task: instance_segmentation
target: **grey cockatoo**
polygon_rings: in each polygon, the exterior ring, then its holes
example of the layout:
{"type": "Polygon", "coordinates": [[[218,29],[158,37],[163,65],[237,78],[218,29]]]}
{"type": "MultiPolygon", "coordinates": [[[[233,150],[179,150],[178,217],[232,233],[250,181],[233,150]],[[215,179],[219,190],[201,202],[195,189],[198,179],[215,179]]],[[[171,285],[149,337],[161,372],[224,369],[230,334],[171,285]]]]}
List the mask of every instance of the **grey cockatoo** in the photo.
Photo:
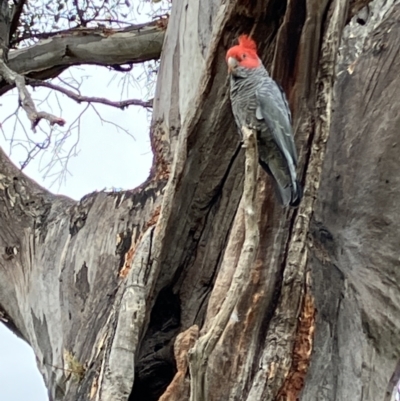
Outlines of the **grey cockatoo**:
{"type": "Polygon", "coordinates": [[[296,177],[297,155],[291,123],[291,115],[287,100],[283,91],[267,72],[257,54],[256,43],[246,35],[241,35],[239,39],[239,44],[230,48],[227,53],[226,59],[231,76],[230,97],[235,120],[240,132],[243,126],[257,130],[259,162],[263,169],[272,177],[277,194],[283,206],[298,206],[302,196],[302,188],[296,177]]]}

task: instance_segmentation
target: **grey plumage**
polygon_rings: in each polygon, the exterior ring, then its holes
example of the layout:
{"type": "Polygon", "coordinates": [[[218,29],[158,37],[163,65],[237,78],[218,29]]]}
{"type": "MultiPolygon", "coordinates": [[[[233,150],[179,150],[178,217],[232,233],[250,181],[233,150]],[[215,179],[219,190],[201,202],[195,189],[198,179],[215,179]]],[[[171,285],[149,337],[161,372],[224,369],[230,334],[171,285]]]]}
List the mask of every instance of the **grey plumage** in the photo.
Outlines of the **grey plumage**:
{"type": "Polygon", "coordinates": [[[262,167],[273,179],[276,192],[281,203],[285,206],[297,206],[301,200],[302,190],[296,176],[297,154],[292,131],[290,110],[284,93],[278,85],[268,74],[261,62],[258,68],[246,68],[237,66],[231,76],[231,103],[235,120],[241,135],[241,127],[244,126],[257,130],[259,162],[262,167]]]}

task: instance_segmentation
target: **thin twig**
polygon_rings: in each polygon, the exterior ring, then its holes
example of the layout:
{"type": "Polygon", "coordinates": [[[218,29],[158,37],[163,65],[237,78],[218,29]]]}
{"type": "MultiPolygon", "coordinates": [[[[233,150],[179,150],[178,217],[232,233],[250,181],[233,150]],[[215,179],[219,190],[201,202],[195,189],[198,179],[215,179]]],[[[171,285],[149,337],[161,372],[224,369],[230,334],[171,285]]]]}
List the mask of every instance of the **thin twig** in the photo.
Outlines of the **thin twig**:
{"type": "Polygon", "coordinates": [[[43,87],[57,91],[65,95],[74,100],[78,103],[98,103],[117,108],[122,109],[122,110],[132,105],[139,106],[147,108],[151,108],[153,104],[152,100],[147,101],[143,101],[138,99],[130,99],[119,101],[112,101],[106,98],[85,96],[79,94],[60,86],[51,83],[38,80],[28,79],[27,83],[33,87],[43,87]]]}
{"type": "MultiPolygon", "coordinates": [[[[80,91],[80,87],[82,82],[80,83],[72,76],[67,78],[72,78],[73,82],[78,86],[76,87],[71,84],[72,83],[67,82],[67,80],[60,77],[57,77],[59,81],[63,84],[67,86],[73,90],[77,91],[79,95],[81,94],[80,91]]],[[[69,72],[71,76],[70,69],[69,71],[69,72]]]]}
{"type": "Polygon", "coordinates": [[[129,136],[134,140],[136,141],[135,137],[126,129],[114,122],[108,120],[102,117],[101,115],[94,105],[89,103],[88,106],[90,106],[98,117],[101,122],[102,126],[103,124],[103,123],[112,125],[118,130],[116,131],[121,131],[128,135],[129,136]]]}

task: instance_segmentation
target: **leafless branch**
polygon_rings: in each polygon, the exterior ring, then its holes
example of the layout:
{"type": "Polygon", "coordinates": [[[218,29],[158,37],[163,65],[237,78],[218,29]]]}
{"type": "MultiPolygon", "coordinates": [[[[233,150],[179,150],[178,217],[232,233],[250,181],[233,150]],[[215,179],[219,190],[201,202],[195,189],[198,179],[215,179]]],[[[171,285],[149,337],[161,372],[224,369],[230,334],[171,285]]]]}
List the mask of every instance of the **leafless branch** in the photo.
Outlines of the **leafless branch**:
{"type": "MultiPolygon", "coordinates": [[[[150,23],[132,26],[122,29],[91,28],[68,30],[68,34],[57,35],[46,40],[41,41],[33,45],[9,52],[7,64],[12,70],[21,75],[29,74],[31,78],[43,80],[50,79],[58,76],[69,67],[86,64],[108,66],[135,64],[141,63],[145,61],[159,58],[164,38],[165,29],[164,24],[161,28],[159,20],[150,23]]],[[[12,85],[0,80],[0,96],[12,89],[12,85]]]]}
{"type": "Polygon", "coordinates": [[[156,25],[161,28],[160,22],[158,21],[153,22],[138,24],[134,24],[121,21],[117,22],[126,24],[125,28],[108,28],[101,26],[86,28],[79,25],[75,26],[71,28],[63,29],[50,32],[40,32],[33,34],[29,32],[26,34],[14,39],[10,39],[11,45],[14,46],[21,42],[25,40],[31,39],[42,40],[57,37],[64,37],[68,35],[87,35],[93,32],[109,32],[107,33],[116,32],[129,32],[136,31],[140,32],[144,28],[146,28],[150,25],[156,25]]]}
{"type": "Polygon", "coordinates": [[[15,4],[13,8],[9,34],[10,42],[11,42],[14,35],[17,30],[18,26],[20,22],[20,18],[25,4],[27,0],[20,0],[15,2],[15,4]]]}
{"type": "Polygon", "coordinates": [[[25,78],[11,70],[4,61],[0,59],[0,74],[8,83],[17,87],[19,96],[19,101],[22,107],[25,111],[31,123],[32,130],[35,132],[35,129],[38,123],[43,119],[47,120],[51,125],[58,125],[62,126],[65,124],[65,120],[59,117],[53,115],[49,113],[42,111],[37,111],[36,107],[29,92],[28,91],[25,84],[25,78]]]}
{"type": "Polygon", "coordinates": [[[47,149],[48,148],[50,144],[50,140],[49,139],[45,142],[40,144],[40,143],[35,144],[35,146],[31,149],[29,151],[27,156],[25,160],[21,165],[21,170],[23,170],[29,163],[32,160],[43,150],[47,149]]]}
{"type": "Polygon", "coordinates": [[[116,24],[122,24],[128,26],[133,26],[136,25],[131,23],[131,22],[119,20],[120,19],[111,19],[113,18],[108,19],[104,19],[96,18],[95,22],[97,23],[101,22],[99,23],[116,24]]]}
{"type": "Polygon", "coordinates": [[[5,118],[2,122],[1,125],[2,128],[8,119],[9,120],[12,117],[17,114],[18,111],[20,106],[18,105],[16,110],[5,118]]]}
{"type": "Polygon", "coordinates": [[[98,117],[102,124],[109,124],[114,126],[117,130],[118,131],[122,131],[133,139],[136,140],[135,138],[129,131],[118,124],[116,123],[103,118],[99,112],[94,105],[89,103],[88,105],[90,105],[93,110],[98,117]]]}
{"type": "Polygon", "coordinates": [[[78,92],[78,94],[80,94],[80,90],[79,89],[82,83],[82,78],[79,83],[78,80],[72,75],[70,71],[69,70],[69,75],[71,76],[64,78],[58,77],[58,79],[61,83],[70,88],[74,91],[74,90],[78,92]],[[73,84],[71,82],[72,80],[73,84]],[[75,86],[73,85],[74,83],[75,85],[75,86]]]}
{"type": "Polygon", "coordinates": [[[55,177],[49,186],[52,187],[57,181],[60,187],[64,181],[65,182],[67,174],[71,174],[68,169],[68,164],[71,158],[79,153],[78,146],[81,135],[81,118],[91,105],[89,102],[85,107],[71,124],[68,130],[64,133],[60,139],[55,141],[55,147],[53,151],[51,161],[44,166],[40,168],[40,171],[44,173],[43,179],[55,177]],[[63,146],[66,140],[74,129],[76,129],[77,135],[74,144],[70,148],[66,155],[62,156],[63,146]],[[58,163],[61,167],[60,170],[50,174],[51,172],[58,163]]]}
{"type": "MultiPolygon", "coordinates": [[[[52,177],[61,184],[68,172],[68,160],[79,151],[78,144],[81,131],[81,118],[84,113],[93,111],[103,125],[111,124],[117,131],[133,136],[128,130],[114,122],[114,118],[106,121],[98,103],[123,110],[133,105],[138,105],[150,111],[154,102],[145,100],[153,97],[153,87],[147,84],[150,76],[154,82],[154,69],[144,65],[145,73],[138,75],[138,71],[134,65],[149,60],[158,59],[168,21],[168,14],[150,22],[137,24],[132,6],[125,0],[89,0],[82,2],[77,0],[32,2],[27,0],[0,0],[6,11],[0,28],[5,32],[0,38],[3,54],[0,50],[0,96],[15,88],[12,97],[16,110],[0,122],[0,130],[10,146],[10,155],[16,149],[23,152],[23,157],[18,156],[19,165],[23,169],[34,159],[40,159],[40,171],[46,177],[52,177]],[[83,83],[87,78],[82,75],[77,79],[65,75],[61,78],[58,74],[72,66],[78,66],[82,64],[100,65],[117,72],[118,79],[123,76],[122,91],[127,91],[118,98],[127,100],[115,101],[100,97],[84,96],[83,83]],[[77,102],[83,104],[82,111],[74,121],[66,123],[62,117],[66,118],[60,104],[64,95],[77,102]],[[142,81],[146,81],[147,96],[129,93],[129,89],[134,87],[142,90],[142,81]],[[36,91],[27,86],[48,88],[46,91],[36,91]],[[41,119],[47,120],[51,125],[39,124],[41,119]],[[30,125],[36,134],[32,135],[30,125]]],[[[150,20],[157,14],[163,14],[164,7],[159,6],[164,0],[156,4],[151,2],[150,20]]],[[[143,8],[140,15],[148,13],[143,8]]]]}
{"type": "Polygon", "coordinates": [[[26,82],[33,87],[44,87],[50,89],[55,90],[65,95],[79,103],[87,102],[88,103],[98,103],[117,108],[124,109],[132,105],[140,106],[147,108],[151,108],[153,101],[151,100],[147,101],[143,101],[138,99],[129,99],[121,101],[112,101],[106,98],[85,96],[79,94],[60,86],[47,82],[36,80],[32,80],[30,79],[26,82]]]}

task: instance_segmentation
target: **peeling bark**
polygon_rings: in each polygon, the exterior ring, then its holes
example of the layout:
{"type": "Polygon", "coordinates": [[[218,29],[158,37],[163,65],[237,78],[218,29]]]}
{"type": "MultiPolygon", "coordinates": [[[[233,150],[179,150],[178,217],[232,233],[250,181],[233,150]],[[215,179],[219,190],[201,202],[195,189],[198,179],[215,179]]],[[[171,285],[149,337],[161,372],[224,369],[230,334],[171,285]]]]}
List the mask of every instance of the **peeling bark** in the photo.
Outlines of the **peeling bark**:
{"type": "Polygon", "coordinates": [[[268,400],[374,401],[390,397],[398,372],[399,317],[398,258],[399,183],[397,150],[399,95],[399,29],[400,7],[396,1],[377,0],[369,5],[369,17],[353,16],[366,2],[332,0],[303,2],[270,0],[221,2],[176,0],[173,5],[162,54],[151,131],[154,160],[151,177],[135,191],[89,194],[79,202],[52,195],[23,175],[0,152],[0,276],[0,318],[32,345],[53,400],[144,400],[268,400]],[[275,202],[268,177],[260,170],[252,199],[255,214],[248,214],[257,233],[254,257],[242,262],[246,235],[243,197],[247,192],[245,159],[230,111],[224,53],[239,33],[251,31],[259,45],[260,55],[287,92],[292,109],[305,195],[298,210],[282,210],[275,202]],[[191,364],[189,376],[187,354],[191,364]]]}
{"type": "MultiPolygon", "coordinates": [[[[109,66],[136,63],[159,58],[164,39],[166,23],[162,20],[118,30],[99,28],[83,28],[64,31],[54,36],[50,35],[48,39],[43,39],[33,46],[10,51],[8,56],[10,68],[17,73],[33,79],[45,80],[56,77],[69,67],[87,64],[109,66]]],[[[12,88],[8,83],[0,82],[0,96],[12,88]]]]}

